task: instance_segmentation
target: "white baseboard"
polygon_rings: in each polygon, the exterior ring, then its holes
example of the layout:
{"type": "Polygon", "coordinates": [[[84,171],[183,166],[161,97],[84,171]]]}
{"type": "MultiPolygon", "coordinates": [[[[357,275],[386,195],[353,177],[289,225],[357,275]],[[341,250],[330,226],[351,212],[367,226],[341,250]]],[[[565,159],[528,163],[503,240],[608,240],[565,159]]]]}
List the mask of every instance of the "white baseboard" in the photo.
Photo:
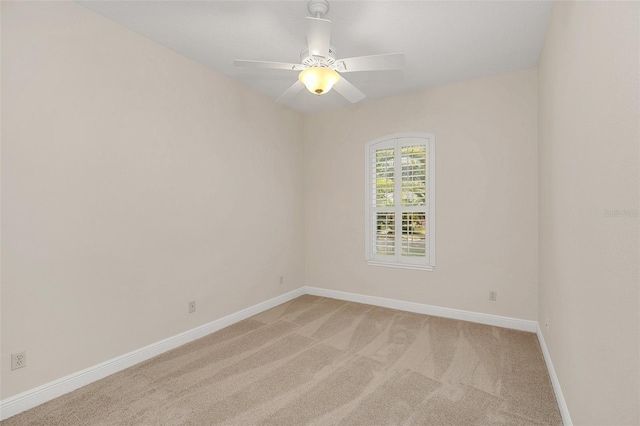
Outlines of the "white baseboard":
{"type": "Polygon", "coordinates": [[[567,405],[562,392],[559,380],[557,376],[541,329],[539,324],[536,332],[546,364],[554,391],[563,422],[564,426],[569,426],[573,425],[567,405]]]}
{"type": "Polygon", "coordinates": [[[0,401],[0,421],[5,419],[127,368],[238,322],[304,294],[320,296],[412,312],[484,324],[537,333],[548,368],[565,425],[572,425],[552,363],[537,322],[441,307],[321,288],[305,286],[206,324],[88,368],[22,393],[0,401]]]}
{"type": "Polygon", "coordinates": [[[304,286],[297,289],[242,310],[235,313],[155,343],[112,359],[27,391],[0,401],[0,421],[96,381],[180,346],[200,338],[304,294],[304,286]]]}
{"type": "Polygon", "coordinates": [[[573,425],[555,370],[538,322],[454,309],[397,300],[320,288],[306,286],[304,293],[307,294],[366,304],[405,311],[467,321],[529,332],[535,332],[539,341],[550,377],[564,425],[569,426],[573,425]]]}
{"type": "Polygon", "coordinates": [[[534,321],[499,316],[436,306],[385,298],[345,292],[341,291],[306,286],[304,293],[319,296],[361,303],[411,312],[436,316],[472,322],[530,332],[536,332],[538,329],[538,323],[534,321]]]}

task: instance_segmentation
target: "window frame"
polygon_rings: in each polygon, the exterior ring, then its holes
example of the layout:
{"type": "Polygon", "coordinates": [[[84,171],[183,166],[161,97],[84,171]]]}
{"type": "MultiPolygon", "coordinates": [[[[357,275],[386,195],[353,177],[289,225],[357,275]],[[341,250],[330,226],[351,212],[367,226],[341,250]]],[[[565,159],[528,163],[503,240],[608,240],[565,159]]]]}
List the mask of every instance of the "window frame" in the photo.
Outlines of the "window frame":
{"type": "MultiPolygon", "coordinates": [[[[406,132],[388,135],[368,142],[365,146],[365,255],[368,265],[377,266],[433,271],[435,266],[435,235],[436,231],[435,214],[435,153],[435,135],[430,133],[414,132],[406,132]],[[428,240],[426,244],[428,248],[428,256],[421,257],[402,256],[402,247],[396,243],[394,255],[380,255],[374,252],[373,216],[378,210],[373,204],[373,164],[372,157],[378,149],[394,147],[394,192],[397,196],[397,190],[399,186],[401,195],[402,177],[401,151],[403,146],[417,145],[415,139],[420,139],[419,145],[426,145],[427,157],[427,185],[428,195],[425,200],[427,204],[424,210],[427,215],[426,223],[428,240]]],[[[402,212],[401,198],[395,197],[393,211],[397,214],[402,212]],[[396,198],[401,203],[397,206],[396,198]]],[[[402,216],[395,217],[396,236],[403,231],[397,232],[399,218],[401,224],[402,216]]],[[[417,209],[406,206],[409,211],[417,209]]],[[[401,235],[396,240],[401,239],[401,235]]]]}

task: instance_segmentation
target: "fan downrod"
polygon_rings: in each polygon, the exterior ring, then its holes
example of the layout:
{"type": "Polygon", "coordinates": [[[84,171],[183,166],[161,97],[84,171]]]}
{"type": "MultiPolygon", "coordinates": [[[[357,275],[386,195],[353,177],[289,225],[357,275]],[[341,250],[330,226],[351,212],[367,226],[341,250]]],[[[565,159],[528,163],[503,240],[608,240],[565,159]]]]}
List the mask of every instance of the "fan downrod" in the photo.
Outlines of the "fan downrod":
{"type": "Polygon", "coordinates": [[[322,18],[329,10],[329,4],[327,0],[310,0],[308,3],[308,9],[311,15],[316,18],[322,18]]]}

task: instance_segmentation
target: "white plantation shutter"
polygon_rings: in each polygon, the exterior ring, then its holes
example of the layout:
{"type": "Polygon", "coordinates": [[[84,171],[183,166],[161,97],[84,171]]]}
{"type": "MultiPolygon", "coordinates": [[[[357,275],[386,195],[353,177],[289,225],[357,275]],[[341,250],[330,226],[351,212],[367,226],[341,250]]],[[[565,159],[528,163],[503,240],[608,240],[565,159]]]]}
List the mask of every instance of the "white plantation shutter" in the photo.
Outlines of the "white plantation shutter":
{"type": "Polygon", "coordinates": [[[425,134],[404,134],[389,137],[370,142],[366,147],[367,170],[366,183],[366,241],[367,259],[370,264],[425,269],[432,270],[435,263],[435,201],[434,136],[425,134]]]}

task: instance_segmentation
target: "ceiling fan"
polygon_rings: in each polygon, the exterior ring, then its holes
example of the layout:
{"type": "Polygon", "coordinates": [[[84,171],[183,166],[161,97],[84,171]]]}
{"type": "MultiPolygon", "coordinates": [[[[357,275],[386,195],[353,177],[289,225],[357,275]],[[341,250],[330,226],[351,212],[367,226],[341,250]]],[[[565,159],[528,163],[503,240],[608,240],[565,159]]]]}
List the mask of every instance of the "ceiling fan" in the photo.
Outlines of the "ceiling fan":
{"type": "Polygon", "coordinates": [[[289,70],[299,72],[298,80],[275,101],[285,103],[291,100],[305,87],[312,93],[316,95],[322,95],[328,92],[333,88],[351,103],[356,103],[365,98],[365,94],[346,80],[341,74],[351,72],[391,70],[403,69],[404,57],[403,53],[386,54],[339,59],[335,48],[330,45],[331,21],[322,18],[329,11],[329,4],[327,0],[309,0],[308,9],[312,17],[306,17],[307,27],[306,33],[307,41],[307,48],[300,53],[301,64],[262,61],[240,60],[233,61],[236,67],[245,67],[289,70]]]}

